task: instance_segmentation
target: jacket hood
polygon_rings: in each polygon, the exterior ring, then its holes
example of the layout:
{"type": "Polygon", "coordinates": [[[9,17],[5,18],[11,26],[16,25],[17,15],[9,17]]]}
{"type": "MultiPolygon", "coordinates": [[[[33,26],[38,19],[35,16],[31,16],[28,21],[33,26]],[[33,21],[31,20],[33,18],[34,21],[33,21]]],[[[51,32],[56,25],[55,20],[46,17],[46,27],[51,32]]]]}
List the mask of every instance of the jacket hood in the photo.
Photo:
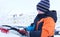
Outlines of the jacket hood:
{"type": "Polygon", "coordinates": [[[55,10],[51,10],[53,11],[48,11],[47,10],[46,15],[52,17],[56,23],[57,21],[57,14],[55,10]]]}

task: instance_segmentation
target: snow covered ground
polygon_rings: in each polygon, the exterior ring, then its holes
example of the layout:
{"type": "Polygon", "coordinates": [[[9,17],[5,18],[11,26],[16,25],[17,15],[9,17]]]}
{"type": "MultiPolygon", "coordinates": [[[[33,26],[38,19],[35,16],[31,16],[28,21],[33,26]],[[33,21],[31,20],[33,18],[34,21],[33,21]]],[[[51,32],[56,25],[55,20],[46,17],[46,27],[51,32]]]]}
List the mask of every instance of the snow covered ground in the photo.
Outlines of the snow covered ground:
{"type": "Polygon", "coordinates": [[[0,32],[0,37],[24,37],[26,36],[18,35],[17,35],[11,32],[7,34],[0,32]]]}
{"type": "MultiPolygon", "coordinates": [[[[18,35],[12,33],[11,32],[7,34],[0,32],[0,37],[24,37],[26,36],[18,35]]],[[[60,37],[60,35],[54,35],[54,37],[60,37]]]]}
{"type": "MultiPolygon", "coordinates": [[[[23,27],[28,26],[33,22],[33,18],[34,19],[36,15],[28,15],[24,14],[22,15],[18,15],[14,17],[13,16],[13,15],[7,17],[3,20],[0,21],[0,27],[1,25],[5,25],[16,26],[25,26],[23,27]],[[32,16],[34,17],[31,17],[32,16]]],[[[24,37],[26,36],[18,35],[16,34],[19,34],[13,31],[11,31],[7,34],[3,33],[0,31],[0,37],[24,37]]]]}
{"type": "Polygon", "coordinates": [[[60,35],[56,35],[53,37],[60,37],[60,35]]]}
{"type": "MultiPolygon", "coordinates": [[[[0,30],[0,37],[27,37],[25,36],[20,35],[22,34],[18,35],[17,32],[11,31],[10,32],[6,34],[7,33],[2,33],[0,30]]],[[[60,35],[54,35],[54,37],[60,37],[60,35]]]]}

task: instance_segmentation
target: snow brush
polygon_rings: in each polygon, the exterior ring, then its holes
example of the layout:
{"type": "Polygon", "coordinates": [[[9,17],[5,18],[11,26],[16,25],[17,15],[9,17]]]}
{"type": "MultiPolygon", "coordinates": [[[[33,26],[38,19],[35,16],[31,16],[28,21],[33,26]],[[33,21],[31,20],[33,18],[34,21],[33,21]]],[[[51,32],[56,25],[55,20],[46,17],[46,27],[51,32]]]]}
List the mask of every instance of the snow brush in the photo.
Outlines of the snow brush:
{"type": "Polygon", "coordinates": [[[0,26],[1,33],[2,32],[7,34],[8,32],[9,34],[10,29],[11,30],[17,31],[20,35],[21,33],[20,34],[20,29],[17,29],[19,28],[24,28],[24,29],[26,28],[22,26],[14,26],[14,27],[7,25],[4,25],[0,26]],[[8,27],[9,28],[4,28],[4,27],[8,27]],[[17,28],[15,27],[19,27],[17,28]]]}

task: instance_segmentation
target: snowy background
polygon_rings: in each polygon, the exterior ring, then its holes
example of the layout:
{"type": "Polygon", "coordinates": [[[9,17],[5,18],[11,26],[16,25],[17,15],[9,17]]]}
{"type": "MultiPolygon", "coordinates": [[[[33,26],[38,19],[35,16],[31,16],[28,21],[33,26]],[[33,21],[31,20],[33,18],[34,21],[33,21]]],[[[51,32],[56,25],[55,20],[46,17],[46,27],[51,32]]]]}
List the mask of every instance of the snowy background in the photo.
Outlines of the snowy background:
{"type": "MultiPolygon", "coordinates": [[[[34,19],[37,14],[36,8],[36,4],[41,0],[0,0],[0,25],[5,25],[18,26],[28,26],[32,23],[34,19]],[[15,17],[14,18],[14,16],[15,16],[15,17]]],[[[56,25],[55,29],[60,30],[56,27],[60,27],[60,22],[59,24],[60,20],[60,12],[59,14],[60,10],[59,6],[60,8],[59,2],[60,4],[60,0],[50,0],[50,4],[51,4],[50,10],[56,10],[57,12],[58,19],[56,25]]],[[[16,35],[11,32],[9,34],[5,34],[0,32],[0,37],[9,37],[7,36],[12,37],[22,37],[17,35],[16,35]]],[[[59,35],[55,35],[55,37],[59,37],[59,35]]]]}

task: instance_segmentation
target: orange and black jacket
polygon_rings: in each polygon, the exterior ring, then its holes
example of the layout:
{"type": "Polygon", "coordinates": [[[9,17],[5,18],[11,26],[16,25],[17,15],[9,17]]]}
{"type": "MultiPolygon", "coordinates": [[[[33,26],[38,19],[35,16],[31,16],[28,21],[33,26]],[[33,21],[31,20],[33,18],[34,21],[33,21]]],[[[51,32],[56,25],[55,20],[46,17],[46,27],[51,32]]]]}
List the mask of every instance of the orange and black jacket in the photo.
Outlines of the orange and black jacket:
{"type": "Polygon", "coordinates": [[[53,37],[54,35],[55,24],[57,20],[57,14],[56,14],[56,11],[48,11],[48,12],[46,12],[46,14],[39,14],[36,17],[34,21],[34,24],[32,26],[35,25],[35,28],[34,31],[31,31],[31,33],[30,33],[30,37],[53,37]],[[34,31],[36,31],[34,32],[34,31]]]}

